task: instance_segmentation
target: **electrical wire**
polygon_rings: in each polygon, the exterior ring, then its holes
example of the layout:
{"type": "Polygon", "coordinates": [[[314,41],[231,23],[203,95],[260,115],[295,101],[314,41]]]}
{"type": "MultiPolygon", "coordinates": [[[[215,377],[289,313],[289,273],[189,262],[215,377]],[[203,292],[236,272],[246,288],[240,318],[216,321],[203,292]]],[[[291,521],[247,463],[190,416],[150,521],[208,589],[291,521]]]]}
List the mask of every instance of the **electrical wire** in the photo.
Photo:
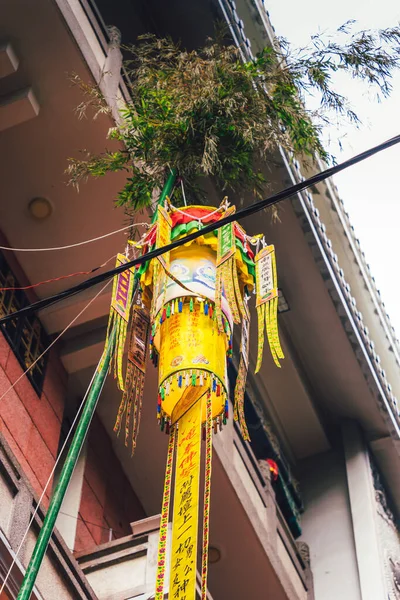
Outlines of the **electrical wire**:
{"type": "Polygon", "coordinates": [[[75,516],[68,513],[62,512],[64,511],[59,511],[59,514],[66,516],[77,521],[81,521],[85,524],[87,525],[91,525],[100,529],[117,534],[124,535],[123,531],[118,529],[114,529],[110,527],[106,527],[87,520],[82,517],[81,515],[75,516]]]}
{"type": "Polygon", "coordinates": [[[0,287],[0,292],[7,291],[20,291],[24,290],[33,289],[42,285],[63,280],[71,277],[83,275],[87,275],[91,274],[107,265],[113,258],[116,258],[117,254],[115,254],[102,264],[88,271],[80,271],[65,275],[41,281],[31,285],[15,287],[0,287]]]}
{"type": "Polygon", "coordinates": [[[56,337],[34,361],[20,376],[0,397],[0,402],[19,382],[37,363],[54,345],[79,318],[87,309],[98,297],[106,288],[112,281],[108,281],[106,284],[84,307],[74,318],[56,337]]]}
{"type": "Polygon", "coordinates": [[[104,273],[93,277],[73,287],[52,296],[45,298],[1,318],[0,325],[19,317],[44,308],[83,291],[108,279],[128,269],[135,267],[200,237],[216,230],[221,227],[234,221],[238,221],[264,209],[272,206],[350,167],[388,148],[400,143],[400,134],[341,163],[327,169],[305,180],[287,188],[263,200],[259,201],[232,214],[187,235],[169,244],[154,250],[104,273]]]}
{"type": "Polygon", "coordinates": [[[12,247],[0,246],[0,250],[18,252],[39,252],[56,251],[69,249],[84,245],[101,240],[131,228],[138,226],[143,226],[150,227],[149,223],[134,223],[132,226],[132,224],[119,229],[108,233],[85,241],[79,242],[64,246],[43,248],[16,248],[12,247]]]}
{"type": "MultiPolygon", "coordinates": [[[[84,396],[75,416],[54,464],[47,481],[43,489],[40,497],[23,536],[14,556],[10,566],[0,589],[0,597],[4,589],[8,579],[16,562],[27,535],[34,520],[39,510],[41,503],[48,488],[53,478],[56,469],[60,461],[69,439],[74,429],[76,423],[85,403],[88,394],[97,372],[101,360],[101,356],[93,373],[92,377],[84,396]]],[[[103,287],[74,318],[67,326],[47,348],[42,354],[17,380],[0,398],[0,402],[8,392],[9,393],[21,379],[51,347],[72,325],[81,315],[104,290],[111,282],[107,282],[103,287]]]]}

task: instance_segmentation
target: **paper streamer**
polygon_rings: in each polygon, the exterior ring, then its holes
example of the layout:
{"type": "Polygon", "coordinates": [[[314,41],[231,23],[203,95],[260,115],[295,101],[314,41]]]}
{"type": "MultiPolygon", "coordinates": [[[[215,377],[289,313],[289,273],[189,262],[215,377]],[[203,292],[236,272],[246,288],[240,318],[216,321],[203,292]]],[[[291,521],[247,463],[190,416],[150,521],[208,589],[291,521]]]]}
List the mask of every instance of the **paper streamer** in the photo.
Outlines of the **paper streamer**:
{"type": "MultiPolygon", "coordinates": [[[[134,287],[134,269],[127,269],[114,277],[113,284],[112,297],[105,346],[102,359],[99,364],[98,371],[100,371],[103,365],[104,358],[106,354],[109,342],[109,335],[112,329],[116,326],[116,346],[114,354],[114,363],[113,368],[115,377],[120,390],[124,391],[124,381],[122,369],[123,357],[124,352],[133,293],[134,287]]],[[[126,263],[128,259],[123,254],[118,254],[116,263],[116,267],[126,263]]]]}
{"type": "Polygon", "coordinates": [[[211,394],[209,392],[206,399],[206,445],[205,468],[204,500],[203,533],[202,566],[201,595],[201,600],[207,600],[208,557],[209,539],[209,527],[210,507],[211,485],[212,459],[212,433],[213,429],[212,414],[212,405],[211,394]]]}
{"type": "Polygon", "coordinates": [[[169,514],[171,491],[171,486],[173,463],[176,441],[176,427],[171,429],[169,441],[166,467],[160,526],[158,549],[156,587],[155,600],[164,600],[164,584],[166,565],[167,537],[168,530],[169,514]]]}
{"type": "Polygon", "coordinates": [[[279,360],[284,358],[284,356],[279,339],[277,318],[278,312],[278,289],[275,250],[274,246],[270,245],[262,249],[255,257],[256,287],[256,304],[258,324],[258,349],[257,362],[255,372],[259,372],[262,362],[262,358],[264,342],[264,332],[266,331],[271,353],[276,366],[281,367],[279,360]]]}
{"type": "Polygon", "coordinates": [[[246,441],[250,440],[244,414],[244,400],[249,360],[249,346],[250,324],[250,314],[246,303],[244,306],[245,312],[242,323],[242,327],[240,351],[240,359],[234,394],[234,420],[238,421],[243,439],[246,441]]]}
{"type": "Polygon", "coordinates": [[[200,463],[201,443],[201,419],[202,403],[198,402],[179,419],[178,427],[177,456],[176,465],[172,539],[171,566],[169,597],[174,600],[195,600],[196,590],[196,563],[198,528],[199,496],[200,463]]]}
{"type": "Polygon", "coordinates": [[[132,314],[132,319],[131,330],[128,354],[127,371],[125,382],[124,391],[113,430],[119,435],[121,430],[123,417],[126,411],[125,428],[125,446],[129,445],[131,415],[133,410],[132,445],[132,454],[134,453],[140,422],[146,367],[146,361],[148,348],[150,324],[149,315],[147,310],[135,304],[132,314]]]}

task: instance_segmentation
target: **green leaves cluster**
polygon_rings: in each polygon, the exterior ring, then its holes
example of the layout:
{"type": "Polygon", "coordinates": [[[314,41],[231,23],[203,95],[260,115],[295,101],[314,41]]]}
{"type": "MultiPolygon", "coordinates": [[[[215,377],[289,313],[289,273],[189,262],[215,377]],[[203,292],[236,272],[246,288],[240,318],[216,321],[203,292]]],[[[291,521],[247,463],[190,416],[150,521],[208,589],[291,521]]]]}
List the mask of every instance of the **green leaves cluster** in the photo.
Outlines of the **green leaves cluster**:
{"type": "MultiPolygon", "coordinates": [[[[151,35],[140,38],[138,44],[129,48],[130,60],[125,64],[129,76],[131,101],[121,111],[121,122],[109,132],[109,139],[119,142],[119,150],[106,152],[97,156],[87,155],[85,160],[70,159],[68,171],[73,185],[89,176],[99,177],[111,171],[126,170],[127,182],[119,194],[117,203],[135,209],[149,206],[156,191],[162,187],[167,167],[176,168],[188,188],[200,185],[203,177],[213,176],[222,189],[252,189],[256,194],[262,192],[266,181],[256,165],[279,146],[306,157],[320,156],[324,160],[330,160],[320,141],[320,128],[332,111],[357,123],[357,117],[346,98],[336,92],[332,83],[333,74],[342,70],[377,87],[383,96],[390,94],[390,78],[400,59],[400,28],[394,28],[381,31],[350,34],[352,24],[348,22],[338,32],[351,38],[342,46],[332,39],[315,36],[310,47],[294,53],[283,39],[276,48],[265,48],[253,61],[243,62],[238,47],[211,40],[202,48],[188,52],[169,39],[159,39],[151,35]],[[303,95],[314,92],[319,94],[320,110],[311,114],[305,107],[303,95]]],[[[88,103],[102,113],[98,90],[94,88],[88,103]]],[[[81,85],[88,94],[88,87],[81,85]]]]}

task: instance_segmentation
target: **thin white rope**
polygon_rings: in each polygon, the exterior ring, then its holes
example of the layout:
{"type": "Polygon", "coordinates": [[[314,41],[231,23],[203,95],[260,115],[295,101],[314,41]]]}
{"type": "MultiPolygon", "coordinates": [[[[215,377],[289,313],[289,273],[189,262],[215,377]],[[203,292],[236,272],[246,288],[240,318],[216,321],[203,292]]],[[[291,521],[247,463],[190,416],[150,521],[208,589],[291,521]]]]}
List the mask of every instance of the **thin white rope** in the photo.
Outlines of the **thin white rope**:
{"type": "MultiPolygon", "coordinates": [[[[101,356],[99,361],[80,405],[70,428],[46,483],[32,515],[26,530],[16,552],[0,589],[0,595],[1,595],[6,585],[8,579],[16,562],[27,535],[39,509],[42,501],[64,451],[75,425],[83,407],[99,366],[101,360],[101,356]]],[[[90,305],[104,290],[111,282],[111,279],[89,302],[45,351],[46,353],[50,348],[69,328],[90,305]]],[[[28,370],[18,379],[16,383],[36,364],[34,362],[28,370]]],[[[0,401],[14,386],[15,384],[1,396],[0,401]]]]}
{"type": "Polygon", "coordinates": [[[0,246],[0,250],[19,252],[37,252],[56,251],[68,249],[84,245],[101,240],[136,226],[145,226],[149,228],[151,226],[147,223],[135,223],[135,224],[126,226],[117,230],[108,233],[91,239],[76,243],[64,246],[44,248],[19,248],[0,246]]]}
{"type": "Polygon", "coordinates": [[[181,179],[181,186],[182,194],[184,202],[184,205],[187,206],[187,204],[185,192],[184,186],[183,179],[181,179]]]}

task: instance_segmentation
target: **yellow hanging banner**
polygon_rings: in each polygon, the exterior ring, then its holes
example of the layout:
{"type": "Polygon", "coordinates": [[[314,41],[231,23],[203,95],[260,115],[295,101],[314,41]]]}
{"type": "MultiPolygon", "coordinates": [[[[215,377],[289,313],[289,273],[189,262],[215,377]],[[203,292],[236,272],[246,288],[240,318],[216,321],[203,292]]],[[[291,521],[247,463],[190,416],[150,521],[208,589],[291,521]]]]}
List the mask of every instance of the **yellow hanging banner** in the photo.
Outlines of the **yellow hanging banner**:
{"type": "Polygon", "coordinates": [[[278,311],[278,289],[275,250],[274,246],[270,245],[262,249],[255,257],[256,287],[256,306],[258,321],[258,353],[255,373],[259,372],[261,366],[264,341],[264,331],[266,330],[271,353],[276,366],[281,367],[279,360],[284,358],[279,338],[277,317],[278,311]]]}
{"type": "MultiPolygon", "coordinates": [[[[169,244],[171,240],[170,241],[172,223],[171,218],[165,208],[160,205],[158,208],[158,215],[157,219],[158,227],[157,232],[156,247],[159,248],[163,247],[169,244]]],[[[170,252],[169,251],[157,257],[157,259],[162,265],[165,269],[169,269],[170,252]]]]}
{"type": "Polygon", "coordinates": [[[183,415],[179,421],[177,449],[173,520],[172,544],[169,598],[175,600],[195,600],[196,594],[196,565],[199,501],[199,486],[201,443],[201,424],[202,402],[198,401],[190,410],[183,415]]]}
{"type": "MultiPolygon", "coordinates": [[[[162,306],[164,302],[167,280],[163,270],[169,270],[170,264],[170,252],[168,251],[154,259],[154,266],[153,279],[154,283],[153,298],[151,313],[153,319],[155,318],[156,312],[157,298],[162,294],[162,306]],[[162,269],[159,268],[161,264],[162,269]]],[[[171,232],[172,222],[168,212],[160,205],[157,210],[157,225],[156,248],[160,248],[170,244],[171,238],[171,232]]]]}
{"type": "MultiPolygon", "coordinates": [[[[134,279],[135,273],[134,269],[126,269],[114,277],[111,304],[105,345],[102,357],[97,370],[100,371],[103,365],[109,342],[109,337],[110,333],[115,326],[116,330],[116,344],[113,361],[114,363],[114,376],[117,380],[117,383],[120,390],[124,391],[123,364],[123,358],[132,302],[132,297],[134,290],[134,279]]],[[[116,267],[119,267],[129,261],[123,254],[117,254],[116,267]]]]}

